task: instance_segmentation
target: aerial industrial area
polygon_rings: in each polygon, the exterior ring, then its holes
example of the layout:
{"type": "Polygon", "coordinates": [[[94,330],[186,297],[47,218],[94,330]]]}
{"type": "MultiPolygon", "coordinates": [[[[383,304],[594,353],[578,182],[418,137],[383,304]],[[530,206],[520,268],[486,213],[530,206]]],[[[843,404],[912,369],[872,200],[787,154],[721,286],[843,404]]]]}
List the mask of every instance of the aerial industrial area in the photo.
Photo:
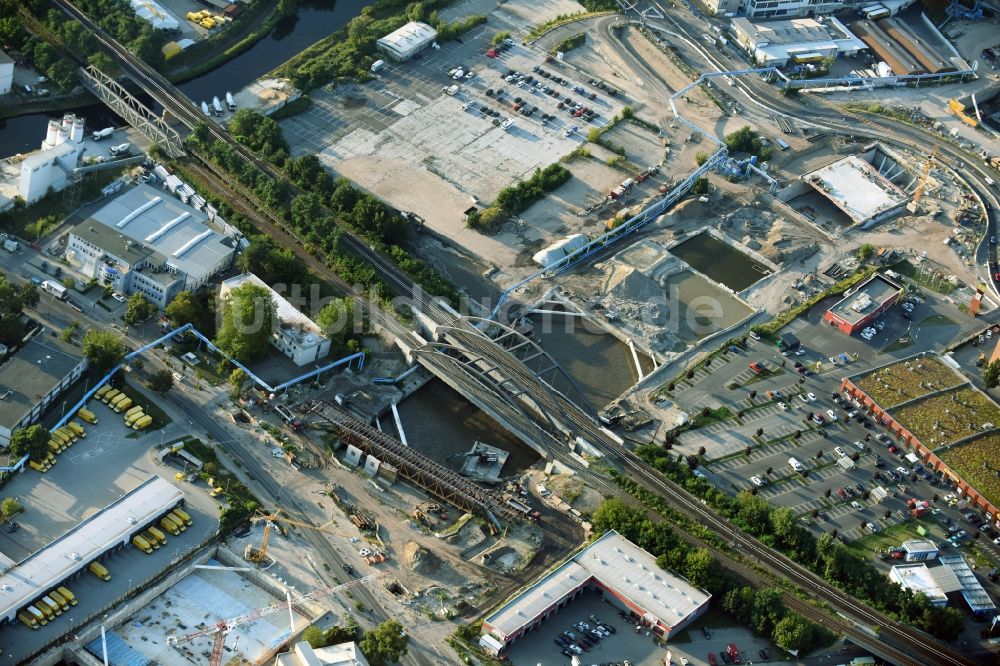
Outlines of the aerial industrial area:
{"type": "Polygon", "coordinates": [[[0,664],[111,666],[477,664],[628,666],[765,663],[920,666],[1000,664],[1000,231],[1000,6],[984,0],[344,0],[334,3],[288,0],[3,0],[0,34],[0,664]]]}

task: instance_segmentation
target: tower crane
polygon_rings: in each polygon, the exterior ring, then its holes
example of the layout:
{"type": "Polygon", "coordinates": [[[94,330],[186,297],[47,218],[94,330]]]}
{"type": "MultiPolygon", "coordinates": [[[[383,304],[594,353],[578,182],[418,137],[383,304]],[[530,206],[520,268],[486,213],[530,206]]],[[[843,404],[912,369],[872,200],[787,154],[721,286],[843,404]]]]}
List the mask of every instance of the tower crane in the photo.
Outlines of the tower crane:
{"type": "Polygon", "coordinates": [[[251,518],[251,522],[256,523],[265,520],[265,528],[260,546],[256,548],[248,545],[245,552],[245,559],[255,563],[259,563],[265,560],[270,531],[276,522],[280,522],[324,532],[333,535],[356,539],[356,535],[339,532],[280,515],[282,509],[278,509],[270,514],[259,511],[251,518]]]}
{"type": "Polygon", "coordinates": [[[919,202],[923,195],[925,190],[931,167],[938,153],[939,145],[936,143],[928,158],[924,163],[918,183],[913,198],[907,208],[915,215],[918,209],[919,202]]]}
{"type": "Polygon", "coordinates": [[[288,609],[290,618],[293,623],[292,606],[322,598],[355,585],[371,582],[383,574],[373,574],[335,586],[316,589],[308,593],[296,596],[294,601],[286,590],[287,601],[257,609],[246,614],[218,622],[197,631],[180,636],[167,636],[167,645],[174,646],[205,636],[214,635],[214,639],[210,662],[210,666],[219,666],[225,644],[225,637],[228,632],[264,617],[288,609]]]}

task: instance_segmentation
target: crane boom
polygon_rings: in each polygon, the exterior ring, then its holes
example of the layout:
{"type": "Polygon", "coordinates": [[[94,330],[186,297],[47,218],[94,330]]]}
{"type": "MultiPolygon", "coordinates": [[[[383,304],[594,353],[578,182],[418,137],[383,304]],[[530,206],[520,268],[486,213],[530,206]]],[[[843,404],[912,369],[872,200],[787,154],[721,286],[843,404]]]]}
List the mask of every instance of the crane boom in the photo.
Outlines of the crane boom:
{"type": "Polygon", "coordinates": [[[372,581],[383,574],[372,574],[336,586],[320,588],[305,594],[299,595],[290,600],[257,609],[249,613],[222,621],[194,632],[181,636],[171,636],[167,638],[167,644],[172,645],[190,641],[200,637],[230,631],[242,625],[248,624],[268,615],[286,610],[295,605],[321,598],[355,585],[372,581]]]}

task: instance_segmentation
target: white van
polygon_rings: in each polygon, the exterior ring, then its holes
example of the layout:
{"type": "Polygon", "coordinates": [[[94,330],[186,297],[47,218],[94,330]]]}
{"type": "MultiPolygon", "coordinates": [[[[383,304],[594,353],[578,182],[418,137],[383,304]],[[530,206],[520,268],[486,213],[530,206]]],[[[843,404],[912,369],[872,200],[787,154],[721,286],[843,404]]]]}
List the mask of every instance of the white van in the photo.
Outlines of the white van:
{"type": "Polygon", "coordinates": [[[996,185],[995,181],[990,177],[989,176],[985,176],[985,180],[988,185],[992,187],[996,185]]]}
{"type": "Polygon", "coordinates": [[[796,458],[792,457],[788,460],[789,464],[795,472],[801,472],[805,469],[803,466],[796,458]]]}

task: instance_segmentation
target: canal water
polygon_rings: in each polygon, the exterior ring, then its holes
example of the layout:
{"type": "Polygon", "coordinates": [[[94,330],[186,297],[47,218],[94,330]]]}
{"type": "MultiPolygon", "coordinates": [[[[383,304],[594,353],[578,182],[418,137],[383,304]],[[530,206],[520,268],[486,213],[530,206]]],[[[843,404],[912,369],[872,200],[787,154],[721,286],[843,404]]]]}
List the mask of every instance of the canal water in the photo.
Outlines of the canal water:
{"type": "Polygon", "coordinates": [[[680,258],[692,267],[715,281],[723,284],[737,292],[742,291],[770,273],[770,269],[760,264],[752,258],[724,242],[707,233],[700,233],[670,249],[670,252],[680,258]]]}
{"type": "Polygon", "coordinates": [[[86,121],[86,130],[89,132],[111,126],[120,127],[126,125],[125,121],[103,104],[95,104],[64,112],[40,113],[21,116],[0,120],[0,159],[38,149],[46,137],[48,120],[55,119],[60,120],[65,113],[71,112],[84,117],[86,121]]]}
{"type": "MultiPolygon", "coordinates": [[[[478,408],[438,379],[434,379],[401,402],[398,409],[409,446],[457,472],[465,460],[458,455],[468,453],[477,439],[511,453],[500,475],[508,476],[524,470],[539,460],[539,454],[510,433],[478,408]]],[[[397,433],[391,411],[381,418],[382,427],[386,432],[397,433]]]]}
{"type": "Polygon", "coordinates": [[[227,91],[236,92],[261,76],[274,69],[301,51],[345,25],[365,7],[373,4],[373,0],[313,0],[300,3],[296,14],[279,22],[269,35],[261,39],[243,53],[211,71],[178,86],[193,102],[210,101],[213,96],[222,97],[227,91]]]}

